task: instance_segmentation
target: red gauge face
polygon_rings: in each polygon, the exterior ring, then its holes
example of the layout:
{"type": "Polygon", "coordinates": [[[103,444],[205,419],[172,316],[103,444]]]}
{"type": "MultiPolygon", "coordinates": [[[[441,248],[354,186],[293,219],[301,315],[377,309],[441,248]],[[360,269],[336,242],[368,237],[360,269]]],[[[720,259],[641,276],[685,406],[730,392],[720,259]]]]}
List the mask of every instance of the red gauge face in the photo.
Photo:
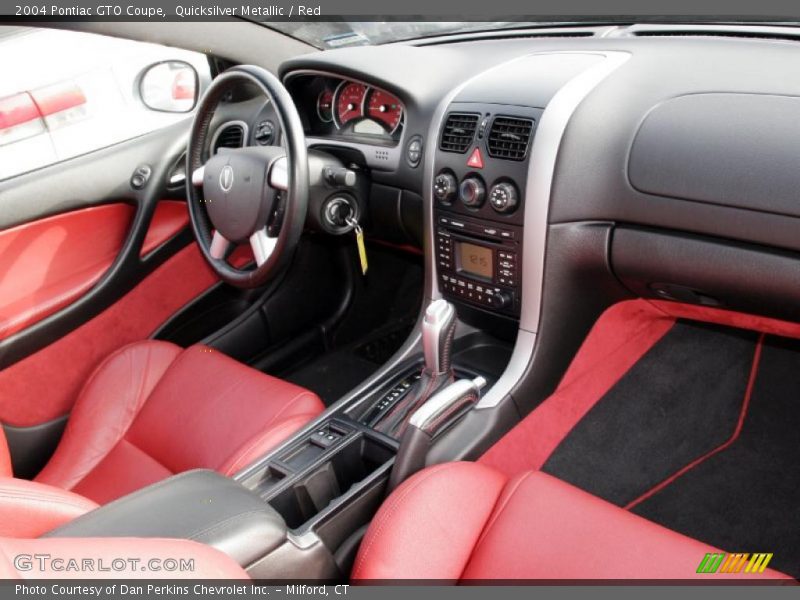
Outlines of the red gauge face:
{"type": "Polygon", "coordinates": [[[317,112],[320,120],[327,123],[333,120],[333,91],[329,89],[326,89],[319,94],[317,101],[317,112]]]}
{"type": "Polygon", "coordinates": [[[336,115],[337,124],[341,127],[353,120],[364,116],[364,102],[367,91],[367,86],[358,83],[350,82],[344,82],[339,89],[336,104],[336,115]]]}
{"type": "Polygon", "coordinates": [[[369,117],[378,122],[390,133],[396,130],[401,121],[403,113],[403,109],[400,102],[397,98],[386,92],[375,89],[372,93],[369,100],[367,113],[369,117]]]}

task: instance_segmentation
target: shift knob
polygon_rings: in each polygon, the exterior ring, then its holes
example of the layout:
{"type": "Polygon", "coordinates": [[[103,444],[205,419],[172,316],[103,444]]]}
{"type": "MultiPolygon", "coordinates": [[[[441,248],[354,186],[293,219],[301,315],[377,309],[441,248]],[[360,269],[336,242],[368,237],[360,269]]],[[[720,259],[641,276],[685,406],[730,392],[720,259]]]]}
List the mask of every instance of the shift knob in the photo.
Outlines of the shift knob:
{"type": "Polygon", "coordinates": [[[442,298],[431,303],[426,309],[422,325],[422,339],[425,363],[425,367],[428,372],[435,375],[449,372],[451,368],[452,347],[456,321],[456,313],[452,304],[442,298]]]}

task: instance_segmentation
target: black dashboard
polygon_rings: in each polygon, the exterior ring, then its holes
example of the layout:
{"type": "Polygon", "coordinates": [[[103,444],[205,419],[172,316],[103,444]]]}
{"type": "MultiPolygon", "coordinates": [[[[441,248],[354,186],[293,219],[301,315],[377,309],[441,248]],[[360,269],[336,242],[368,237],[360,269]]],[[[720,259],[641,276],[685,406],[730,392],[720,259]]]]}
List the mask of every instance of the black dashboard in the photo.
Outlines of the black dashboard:
{"type": "MultiPolygon", "coordinates": [[[[531,293],[542,294],[545,264],[552,258],[556,230],[577,223],[607,223],[618,235],[615,249],[611,232],[602,249],[607,270],[638,295],[666,296],[661,284],[644,276],[614,273],[615,268],[635,270],[621,252],[624,228],[635,227],[706,238],[717,244],[749,244],[778,251],[800,252],[798,229],[796,149],[800,80],[786,76],[800,57],[800,36],[788,28],[766,32],[757,27],[679,28],[635,26],[520,35],[331,50],[285,61],[279,74],[295,100],[310,146],[338,153],[344,162],[358,167],[369,181],[364,217],[368,234],[389,241],[429,248],[430,294],[464,294],[461,303],[497,313],[485,299],[486,282],[516,294],[504,316],[525,321],[524,306],[531,293]],[[468,245],[451,246],[440,236],[462,226],[487,246],[508,242],[485,231],[506,231],[515,236],[517,248],[490,256],[468,245]],[[504,142],[515,143],[517,133],[525,138],[518,156],[500,156],[488,144],[501,117],[507,126],[504,142]],[[447,148],[446,131],[460,115],[455,134],[466,138],[463,148],[447,148]],[[459,278],[457,260],[478,260],[483,268],[459,278]],[[548,123],[565,111],[563,128],[554,135],[548,123]],[[569,95],[582,86],[586,88],[574,104],[569,95]],[[536,255],[525,248],[535,238],[536,255]],[[477,148],[480,162],[471,162],[477,148]]],[[[744,293],[743,285],[732,296],[727,286],[695,276],[688,284],[672,273],[658,273],[724,305],[736,306],[744,293]]],[[[269,107],[237,104],[241,114],[250,111],[250,132],[254,137],[268,117],[269,107]]],[[[536,331],[539,315],[524,325],[536,331]]],[[[720,270],[709,264],[706,279],[720,270]]]]}

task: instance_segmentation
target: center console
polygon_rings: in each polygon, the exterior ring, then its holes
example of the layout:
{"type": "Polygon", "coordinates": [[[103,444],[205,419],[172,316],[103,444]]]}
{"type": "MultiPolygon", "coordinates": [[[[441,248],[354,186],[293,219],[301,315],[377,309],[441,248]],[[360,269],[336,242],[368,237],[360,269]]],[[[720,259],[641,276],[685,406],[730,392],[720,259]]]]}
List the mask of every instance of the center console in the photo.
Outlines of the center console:
{"type": "Polygon", "coordinates": [[[433,185],[435,254],[438,284],[443,296],[461,305],[499,316],[515,319],[519,318],[521,307],[522,250],[525,201],[524,193],[527,183],[528,159],[541,110],[526,107],[453,101],[449,107],[440,131],[434,163],[434,181],[433,185]]]}

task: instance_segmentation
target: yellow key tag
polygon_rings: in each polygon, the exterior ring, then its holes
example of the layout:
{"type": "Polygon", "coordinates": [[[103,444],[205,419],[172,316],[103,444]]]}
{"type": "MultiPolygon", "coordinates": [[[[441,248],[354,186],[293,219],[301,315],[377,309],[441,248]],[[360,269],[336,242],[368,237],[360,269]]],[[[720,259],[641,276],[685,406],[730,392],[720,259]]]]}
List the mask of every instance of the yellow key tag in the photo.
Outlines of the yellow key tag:
{"type": "Polygon", "coordinates": [[[364,237],[362,228],[358,225],[356,225],[355,228],[356,239],[362,275],[366,275],[368,268],[368,264],[365,245],[364,241],[364,237]]]}

